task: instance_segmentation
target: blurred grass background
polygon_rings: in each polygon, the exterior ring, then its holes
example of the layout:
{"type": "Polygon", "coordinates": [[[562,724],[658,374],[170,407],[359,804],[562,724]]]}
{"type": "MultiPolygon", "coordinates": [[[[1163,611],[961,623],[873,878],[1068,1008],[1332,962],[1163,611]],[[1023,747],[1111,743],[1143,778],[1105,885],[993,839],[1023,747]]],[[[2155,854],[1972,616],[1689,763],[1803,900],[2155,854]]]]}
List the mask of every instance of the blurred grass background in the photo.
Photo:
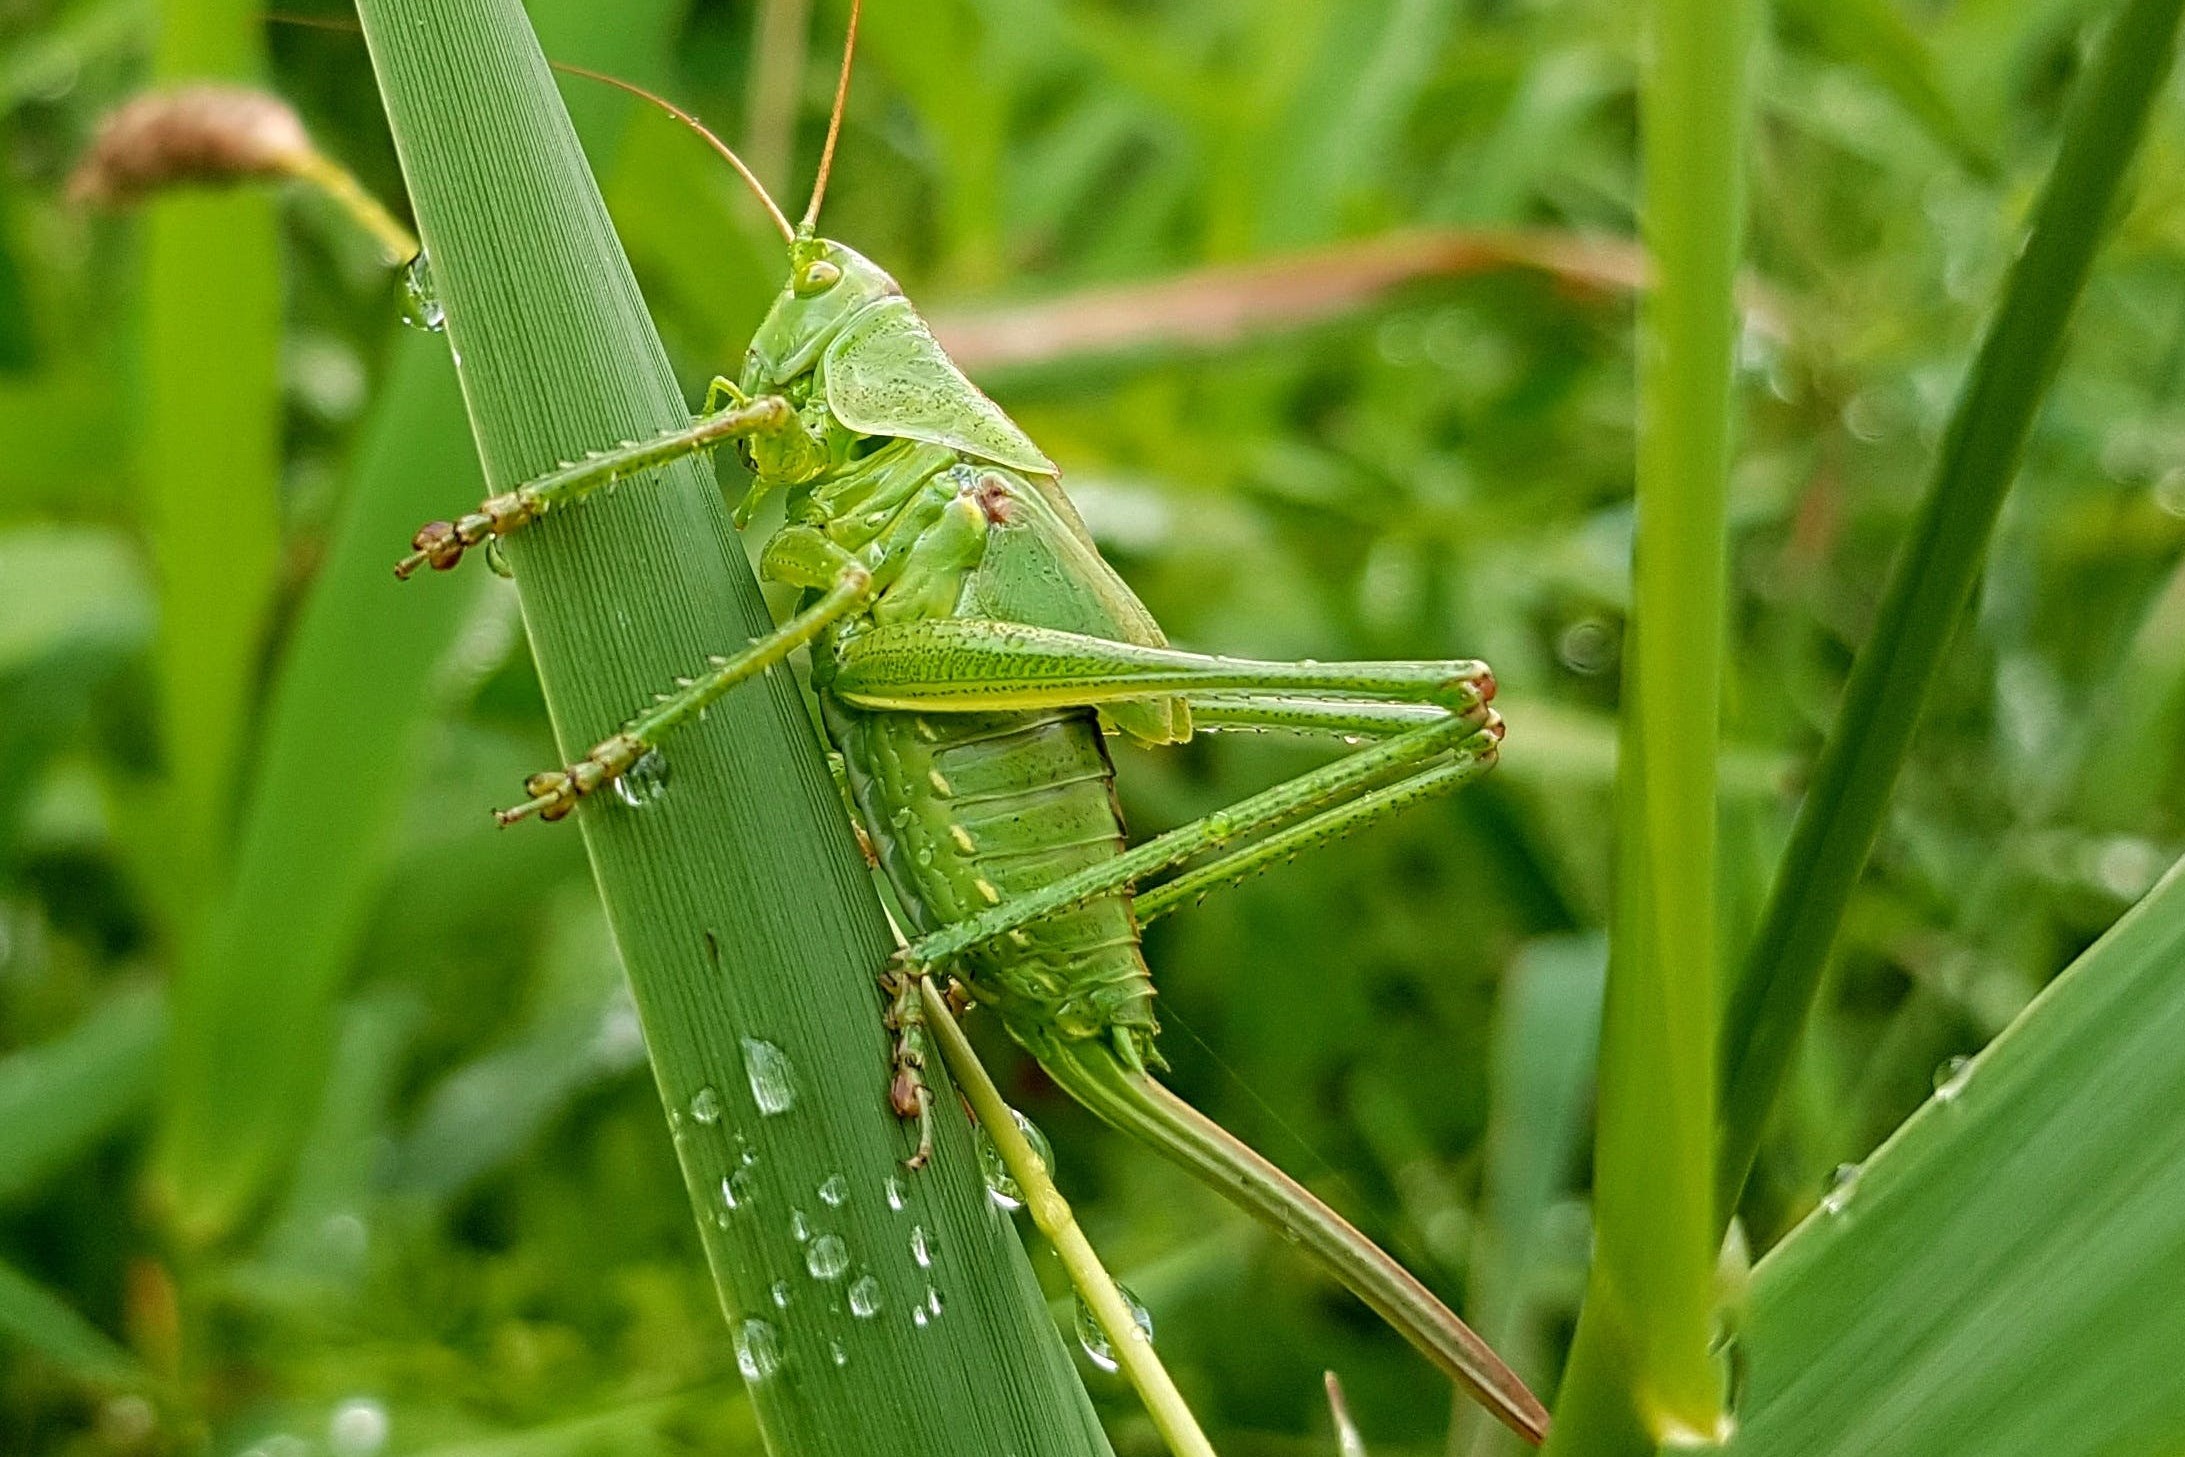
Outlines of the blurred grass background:
{"type": "MultiPolygon", "coordinates": [[[[0,925],[0,1450],[45,1453],[670,1453],[758,1450],[609,943],[574,834],[492,833],[484,811],[554,755],[507,587],[480,572],[398,589],[385,571],[414,521],[473,500],[478,483],[442,343],[401,329],[393,280],[316,201],[196,200],[135,226],[71,209],[64,179],[101,113],[169,65],[180,0],[18,0],[0,10],[0,925]],[[247,1130],[222,1122],[234,1028],[256,1018],[251,1076],[293,1089],[247,1130]],[[260,219],[178,271],[171,252],[193,209],[260,219]],[[211,1128],[227,1155],[185,1205],[171,1176],[211,1128]],[[235,336],[232,356],[173,344],[177,308],[235,336]],[[177,414],[173,401],[217,385],[233,414],[177,414]],[[248,433],[204,428],[221,418],[270,421],[277,461],[248,433]]],[[[1268,656],[1482,656],[1496,665],[1512,736],[1489,785],[1164,921],[1150,936],[1179,1090],[1334,1198],[1553,1384],[1584,1277],[1588,1129],[1631,515],[1632,299],[1606,279],[1634,233],[1634,18],[1607,0],[875,1],[826,228],[893,269],[941,328],[1072,294],[1329,248],[1304,277],[1350,284],[1344,308],[1274,329],[1296,289],[1236,282],[1245,327],[1094,352],[1062,335],[975,372],[1057,458],[1093,531],[1180,644],[1268,656]],[[1368,239],[1447,228],[1526,228],[1601,267],[1430,267],[1370,289],[1368,239]]],[[[2158,110],[2130,210],[2098,268],[1974,606],[1925,721],[1742,1214],[1763,1249],[1929,1094],[1938,1067],[1983,1045],[2185,849],[2185,177],[2175,96],[2158,110]]],[[[1720,856],[1725,944],[1748,945],[1793,809],[2055,142],[2097,3],[1797,3],[1774,7],[1756,73],[1720,856]]],[[[1155,1316],[1162,1353],[1225,1454],[1332,1452],[1318,1372],[1334,1366],[1374,1453],[1450,1451],[1446,1391],[1360,1308],[1207,1194],[1109,1136],[1012,1062],[1004,1086],[1049,1134],[1079,1219],[1155,1316]]],[[[718,163],[669,122],[574,82],[570,101],[686,386],[739,360],[779,249],[718,163]]],[[[575,0],[536,0],[549,50],[662,87],[802,182],[815,155],[843,5],[707,0],[608,25],[575,0]]],[[[392,199],[397,177],[360,40],[222,8],[230,25],[320,140],[392,199]]],[[[1119,759],[1126,809],[1141,831],[1205,812],[1313,758],[1278,739],[1219,738],[1119,759]]],[[[1126,1390],[1090,1371],[1121,1453],[1155,1450],[1126,1390]]]]}

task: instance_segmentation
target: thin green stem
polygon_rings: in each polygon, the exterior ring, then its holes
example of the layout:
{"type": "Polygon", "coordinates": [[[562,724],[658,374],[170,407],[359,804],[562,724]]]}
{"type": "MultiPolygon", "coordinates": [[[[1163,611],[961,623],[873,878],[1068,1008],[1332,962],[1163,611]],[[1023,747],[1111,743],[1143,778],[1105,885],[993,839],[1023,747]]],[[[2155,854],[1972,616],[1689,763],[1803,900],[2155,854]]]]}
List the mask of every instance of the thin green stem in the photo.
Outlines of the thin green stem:
{"type": "Polygon", "coordinates": [[[918,983],[925,1019],[958,1086],[1024,1196],[1026,1210],[1059,1257],[1077,1293],[1093,1313],[1121,1370],[1138,1394],[1174,1457],[1214,1457],[1214,1451],[1146,1335],[1138,1326],[1121,1291],[1077,1223],[1070,1206],[1054,1184],[1045,1163],[1035,1151],[930,977],[922,977],[918,983]]]}
{"type": "Polygon", "coordinates": [[[1551,1451],[1620,1453],[1719,1440],[1726,1428],[1720,1383],[1709,1350],[1713,1310],[1716,963],[1716,792],[1727,612],[1727,495],[1731,450],[1747,67],[1756,9],[1748,0],[1659,0],[1652,6],[1640,108],[1645,199],[1641,225],[1657,277],[1641,308],[1633,609],[1625,682],[1618,801],[1617,883],[1603,1028],[1594,1184],[1596,1253],[1551,1451]]]}
{"type": "Polygon", "coordinates": [[[389,265],[407,264],[418,255],[419,245],[413,234],[343,166],[313,149],[291,160],[290,174],[316,189],[376,241],[389,265]]]}

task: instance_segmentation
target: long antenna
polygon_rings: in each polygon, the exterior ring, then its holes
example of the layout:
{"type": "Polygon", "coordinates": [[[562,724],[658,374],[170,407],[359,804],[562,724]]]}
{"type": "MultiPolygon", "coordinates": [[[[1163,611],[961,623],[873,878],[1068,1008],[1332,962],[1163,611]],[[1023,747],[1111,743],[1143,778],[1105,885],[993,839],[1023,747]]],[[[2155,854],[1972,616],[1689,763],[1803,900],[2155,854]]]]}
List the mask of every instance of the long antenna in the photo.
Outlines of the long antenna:
{"type": "Polygon", "coordinates": [[[763,205],[770,219],[786,240],[793,243],[796,239],[795,230],[750,167],[724,142],[693,115],[669,100],[643,87],[614,75],[559,60],[549,63],[557,70],[610,85],[657,107],[695,132],[734,168],[763,205]]]}
{"type": "MultiPolygon", "coordinates": [[[[660,95],[620,77],[569,62],[549,59],[549,64],[554,70],[611,85],[660,109],[698,134],[737,171],[750,188],[786,241],[795,242],[795,230],[752,170],[731,148],[692,114],[660,95]]],[[[270,11],[265,14],[269,21],[298,27],[361,35],[361,26],[353,20],[270,11]]],[[[856,28],[855,0],[849,31],[853,42],[856,28]]],[[[830,130],[827,153],[831,156],[834,132],[830,130]]],[[[846,89],[848,68],[846,56],[842,86],[846,89]]],[[[839,122],[841,95],[838,91],[836,118],[839,122]]],[[[827,166],[823,160],[821,178],[823,185],[827,166]]]]}
{"type": "Polygon", "coordinates": [[[829,179],[851,78],[862,0],[852,0],[837,88],[825,142],[810,201],[800,226],[807,233],[814,229],[829,179]]]}

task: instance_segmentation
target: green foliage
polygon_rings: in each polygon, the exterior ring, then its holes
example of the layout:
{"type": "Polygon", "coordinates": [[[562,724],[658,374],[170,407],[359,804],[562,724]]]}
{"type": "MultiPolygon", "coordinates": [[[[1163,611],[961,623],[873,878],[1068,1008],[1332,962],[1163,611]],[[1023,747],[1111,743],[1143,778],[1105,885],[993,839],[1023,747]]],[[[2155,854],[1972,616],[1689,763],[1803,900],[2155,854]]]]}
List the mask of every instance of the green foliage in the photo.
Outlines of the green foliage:
{"type": "Polygon", "coordinates": [[[1841,716],[1822,755],[1747,963],[1732,993],[1723,1028],[1725,1097],[1721,1178],[1723,1207],[1733,1209],[1800,1032],[1853,883],[1870,852],[1915,725],[1958,628],[2039,406],[2061,358],[2066,331],[2157,92],[2171,68],[2181,11],[2178,0],[2131,0],[2109,27],[2067,125],[2063,145],[2034,214],[2032,227],[1951,416],[1930,485],[1848,682],[1841,716]]]}
{"type": "Polygon", "coordinates": [[[145,1375],[131,1354],[77,1312],[63,1297],[34,1283],[10,1266],[0,1263],[0,1343],[43,1357],[71,1376],[102,1387],[145,1385],[145,1375]]]}
{"type": "Polygon", "coordinates": [[[2172,1357],[2185,1335],[2177,1305],[2156,1295],[2185,1281],[2185,1252],[2175,1212],[2185,1175],[2185,1150],[2168,1131],[2185,1082],[2185,988],[2176,972],[2185,954],[2185,871],[2174,870],[1976,1059],[1938,1072],[1937,1094],[1861,1168],[1847,1172],[1816,1212],[1759,1266],[1739,1340],[1751,1359],[1745,1426],[1730,1450],[1742,1454],[1979,1452],[2052,1456],[2173,1449],[2185,1408],[2172,1357]],[[1887,1300],[1888,1319],[1871,1318],[1875,1299],[1887,1300]]]}
{"type": "Polygon", "coordinates": [[[179,1221],[197,1239],[217,1237],[245,1216],[301,1137],[326,1060],[340,980],[373,896],[372,869],[380,864],[445,677],[441,667],[467,617],[475,617],[481,584],[469,581],[442,593],[388,594],[385,545],[431,513],[449,488],[472,490],[478,477],[462,468],[468,439],[453,372],[436,340],[404,338],[389,365],[380,415],[361,442],[340,518],[331,525],[326,562],[292,629],[280,680],[270,688],[252,788],[238,830],[232,886],[183,965],[165,1168],[179,1221]]]}
{"type": "MultiPolygon", "coordinates": [[[[0,1447],[14,1453],[349,1456],[383,1409],[389,1455],[756,1453],[759,1439],[579,834],[484,819],[559,751],[509,587],[484,572],[398,587],[384,575],[414,524],[475,497],[440,340],[401,334],[386,272],[317,205],[253,192],[174,200],[136,221],[80,215],[62,191],[98,114],[153,75],[153,10],[132,0],[33,0],[0,19],[0,222],[31,347],[0,387],[0,1259],[21,1278],[0,1367],[0,1447]],[[141,1391],[87,1371],[54,1332],[145,1371],[141,1391]],[[54,1311],[43,1355],[22,1345],[20,1312],[54,1311]]],[[[1058,463],[1099,542],[1181,645],[1268,657],[1481,656],[1496,665],[1512,735],[1488,783],[1155,925],[1150,946],[1177,1089],[1309,1181],[1555,1386],[1587,1273],[1590,1110],[1633,522],[1634,327],[1629,299],[1531,270],[1417,279],[1312,327],[973,371],[1058,463]]],[[[2163,1149],[2175,881],[1871,1164],[1841,1215],[1806,1221],[1834,1164],[1862,1160],[1930,1096],[1936,1065],[1994,1039],[2184,851],[2185,215],[2179,99],[2166,90],[1961,614],[1921,626],[1944,649],[1839,923],[1738,1212],[1759,1263],[1737,1341],[1753,1450],[1889,1450],[1873,1424],[1904,1416],[1906,1450],[2159,1452],[2185,1441],[2163,1326],[2134,1327],[2127,1292],[2171,1284],[2177,1208],[2163,1149]]],[[[828,229],[894,271],[938,325],[1019,303],[1449,223],[1637,236],[1636,37],[1629,6],[1301,0],[871,0],[828,229]]],[[[1798,806],[1921,500],[2113,0],[1779,6],[1753,81],[1745,328],[1738,337],[1716,907],[1728,966],[1752,946],[1798,806]]],[[[973,1017],[1004,1091],[1044,1127],[1083,1228],[1156,1317],[1161,1354],[1222,1453],[1335,1451],[1320,1375],[1333,1366],[1375,1457],[1446,1451],[1450,1402],[1408,1351],[1280,1245],[1069,1107],[973,1017]]],[[[687,400],[738,359],[780,268],[778,246],[718,161],[670,122],[574,81],[564,87],[687,400]]],[[[562,530],[601,526],[646,648],[579,692],[556,676],[592,639],[540,639],[570,747],[747,629],[721,587],[639,601],[651,560],[720,550],[713,507],[685,486],[686,534],[621,538],[630,491],[562,530]]],[[[755,55],[755,5],[537,3],[548,50],[658,86],[737,139],[755,55]]],[[[322,144],[391,201],[403,191],[364,49],[353,34],[254,24],[259,7],[170,5],[254,47],[322,144]]],[[[1316,762],[1313,747],[1236,735],[1117,759],[1132,826],[1150,834],[1316,762]]],[[[789,170],[808,181],[846,3],[814,4],[789,170]]],[[[658,823],[734,766],[694,741],[662,802],[594,827],[658,823]]],[[[1122,1383],[1083,1368],[1119,1452],[1158,1450],[1122,1383]]],[[[635,427],[590,386],[548,418],[577,436],[635,427]]],[[[811,1056],[871,1098],[875,1031],[811,1056]]],[[[810,940],[837,866],[771,899],[810,940]]],[[[676,823],[695,880],[725,831],[676,823]]],[[[786,780],[813,816],[833,803],[809,764],[786,780]]],[[[517,560],[535,598],[566,540],[517,560]]],[[[836,968],[844,1025],[871,997],[836,968]]]]}
{"type": "MultiPolygon", "coordinates": [[[[271,601],[276,589],[280,546],[277,379],[281,329],[277,243],[272,199],[248,193],[168,197],[151,204],[145,222],[142,344],[146,383],[137,467],[146,507],[144,522],[160,580],[161,638],[155,674],[162,701],[163,801],[140,810],[181,853],[160,857],[163,888],[185,920],[218,885],[271,601]]],[[[158,79],[213,77],[250,82],[262,71],[259,25],[252,0],[168,0],[160,5],[153,73],[158,79]]]]}

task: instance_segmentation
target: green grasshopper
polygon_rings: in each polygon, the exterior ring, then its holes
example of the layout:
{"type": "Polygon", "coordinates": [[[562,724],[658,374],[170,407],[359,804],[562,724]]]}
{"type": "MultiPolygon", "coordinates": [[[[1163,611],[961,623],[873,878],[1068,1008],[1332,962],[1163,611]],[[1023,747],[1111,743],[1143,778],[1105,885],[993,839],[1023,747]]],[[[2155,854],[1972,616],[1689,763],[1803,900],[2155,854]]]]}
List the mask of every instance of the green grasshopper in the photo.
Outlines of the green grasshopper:
{"type": "Polygon", "coordinates": [[[970,1000],[987,1005],[1064,1090],[1112,1125],[1141,1139],[1304,1247],[1509,1427],[1538,1442],[1548,1416],[1514,1373],[1408,1272],[1304,1188],[1155,1082],[1153,986],[1139,947],[1141,925],[1217,886],[1479,777],[1494,763],[1501,733],[1490,670],[1474,661],[1263,662],[1178,651],[1101,555],[1059,484],[1057,466],[952,363],[892,277],[862,255],[814,232],[841,122],[858,22],[854,4],[835,105],[809,207],[794,228],[736,155],[684,112],[621,81],[701,133],[747,180],[788,243],[789,280],[756,333],[738,379],[716,378],[690,427],[585,458],[420,531],[397,575],[453,567],[467,551],[653,466],[733,440],[754,479],[734,518],[741,529],[771,491],[786,491],[786,521],[762,550],[761,576],[803,590],[788,621],[644,709],[572,765],[530,777],[524,802],[499,817],[559,819],[639,765],[674,730],[733,688],[809,647],[811,682],[861,836],[917,935],[884,977],[896,1050],[889,1096],[899,1116],[926,1120],[917,983],[930,969],[951,973],[970,1000]],[[1375,741],[1365,748],[1135,848],[1127,848],[1104,733],[1157,745],[1185,741],[1196,726],[1286,729],[1375,741]],[[1214,850],[1220,857],[1140,894],[1145,878],[1214,850]]]}

